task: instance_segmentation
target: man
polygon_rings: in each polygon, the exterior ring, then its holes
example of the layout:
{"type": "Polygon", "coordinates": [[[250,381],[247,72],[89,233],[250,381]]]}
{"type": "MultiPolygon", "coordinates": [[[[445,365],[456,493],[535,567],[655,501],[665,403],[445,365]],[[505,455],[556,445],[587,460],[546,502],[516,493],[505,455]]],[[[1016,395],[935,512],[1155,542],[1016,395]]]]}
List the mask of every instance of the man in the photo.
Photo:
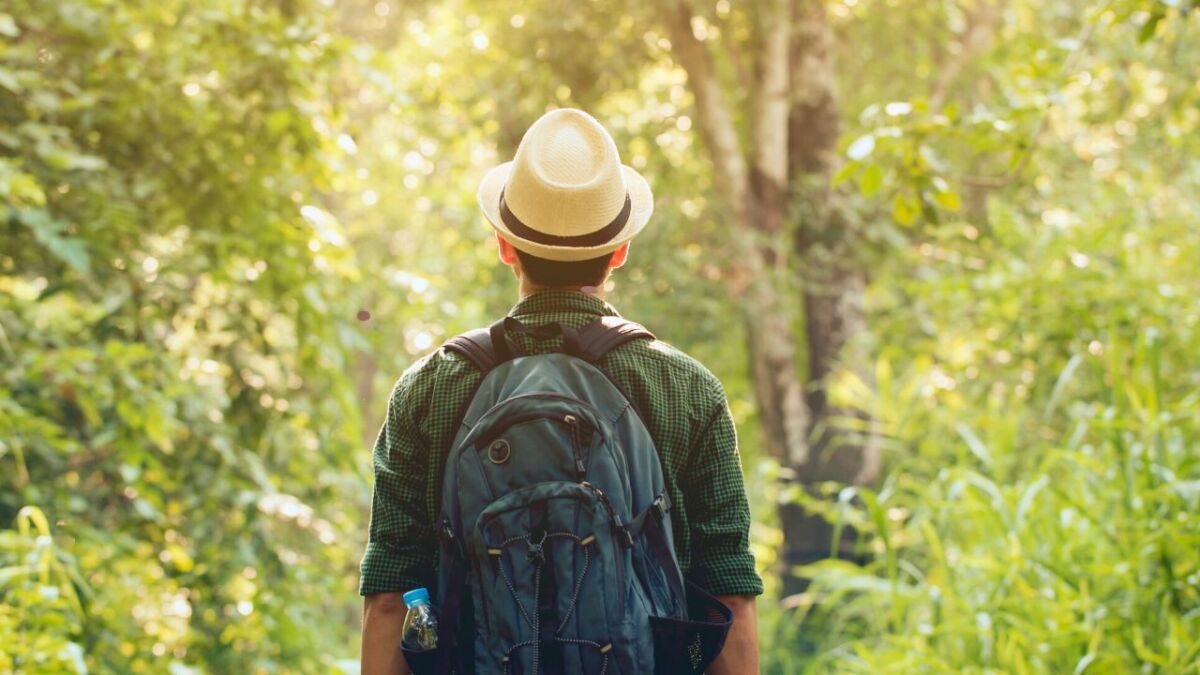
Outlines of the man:
{"type": "MultiPolygon", "coordinates": [[[[603,286],[611,271],[627,262],[630,240],[646,225],[653,207],[649,184],[632,168],[622,165],[612,138],[589,114],[565,108],[547,113],[527,131],[513,160],[492,169],[482,181],[478,193],[481,208],[495,231],[501,261],[512,268],[519,284],[520,300],[508,314],[526,326],[556,323],[577,329],[601,316],[620,316],[604,299],[603,286]]],[[[718,597],[735,616],[724,647],[708,673],[745,675],[758,672],[755,597],[763,591],[748,545],[749,515],[734,427],[721,383],[702,364],[660,340],[638,339],[619,345],[598,363],[627,392],[656,444],[673,508],[670,513],[679,565],[688,581],[718,597]]],[[[361,671],[366,675],[409,673],[399,646],[405,609],[403,592],[432,584],[438,563],[436,532],[442,472],[461,412],[482,378],[477,368],[461,355],[443,347],[419,360],[402,375],[390,398],[387,416],[374,450],[375,488],[368,546],[362,562],[361,594],[365,596],[361,671]]],[[[523,334],[515,339],[527,354],[543,353],[555,345],[523,334]]]]}

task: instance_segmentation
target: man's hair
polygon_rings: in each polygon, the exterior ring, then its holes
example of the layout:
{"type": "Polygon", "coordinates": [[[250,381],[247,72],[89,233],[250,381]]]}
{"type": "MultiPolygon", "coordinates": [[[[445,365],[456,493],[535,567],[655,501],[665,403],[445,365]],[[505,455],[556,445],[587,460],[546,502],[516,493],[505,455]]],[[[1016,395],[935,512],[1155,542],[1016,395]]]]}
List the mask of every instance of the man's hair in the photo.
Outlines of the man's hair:
{"type": "Polygon", "coordinates": [[[608,274],[608,264],[612,257],[613,251],[598,257],[576,261],[555,261],[533,256],[514,247],[523,269],[530,280],[539,286],[550,287],[581,286],[600,286],[605,280],[608,274]]]}

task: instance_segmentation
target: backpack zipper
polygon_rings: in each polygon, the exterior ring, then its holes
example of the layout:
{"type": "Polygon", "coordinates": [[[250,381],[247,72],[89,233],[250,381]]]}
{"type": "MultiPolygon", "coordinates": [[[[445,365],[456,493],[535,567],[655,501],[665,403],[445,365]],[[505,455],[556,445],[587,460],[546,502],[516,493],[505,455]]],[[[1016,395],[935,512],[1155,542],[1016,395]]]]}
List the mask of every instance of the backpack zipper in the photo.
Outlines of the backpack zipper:
{"type": "Polygon", "coordinates": [[[488,432],[477,437],[472,443],[476,450],[481,450],[497,437],[509,429],[521,423],[541,419],[547,419],[561,421],[571,427],[572,442],[577,442],[576,435],[579,430],[578,426],[581,421],[574,415],[568,414],[564,416],[554,413],[543,411],[531,411],[517,415],[505,420],[499,424],[490,427],[488,432]]]}
{"type": "Polygon", "coordinates": [[[586,476],[586,469],[581,454],[582,441],[578,418],[570,414],[566,414],[563,419],[570,429],[572,452],[578,481],[582,483],[586,476]]]}
{"type": "MultiPolygon", "coordinates": [[[[625,585],[623,563],[624,540],[619,540],[614,536],[613,541],[613,550],[615,571],[617,578],[617,585],[618,617],[623,618],[625,614],[625,585]]],[[[628,530],[620,521],[606,493],[598,487],[586,481],[581,481],[580,485],[593,493],[607,513],[614,533],[627,538],[630,536],[628,530]]]]}
{"type": "Polygon", "coordinates": [[[496,403],[476,417],[476,426],[482,420],[490,415],[498,409],[514,401],[537,398],[556,400],[577,404],[593,411],[598,417],[602,417],[597,409],[591,404],[575,397],[555,392],[545,391],[537,391],[504,398],[496,403]]]}
{"type": "MultiPolygon", "coordinates": [[[[458,557],[462,563],[470,562],[472,568],[468,578],[472,585],[479,588],[482,607],[478,608],[477,615],[483,615],[485,630],[490,631],[490,616],[486,594],[482,593],[482,570],[477,556],[471,555],[465,543],[459,539],[449,518],[443,516],[440,524],[446,543],[444,547],[450,554],[458,557]]],[[[474,595],[471,601],[474,605],[474,595]]],[[[457,630],[456,626],[453,630],[457,630]]]]}

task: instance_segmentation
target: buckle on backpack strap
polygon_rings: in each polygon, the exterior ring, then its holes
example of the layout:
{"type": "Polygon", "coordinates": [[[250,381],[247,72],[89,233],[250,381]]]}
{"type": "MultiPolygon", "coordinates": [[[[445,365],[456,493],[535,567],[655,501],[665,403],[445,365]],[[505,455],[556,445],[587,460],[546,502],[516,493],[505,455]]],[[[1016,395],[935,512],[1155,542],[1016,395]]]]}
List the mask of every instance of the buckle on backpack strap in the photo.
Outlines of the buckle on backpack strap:
{"type": "Polygon", "coordinates": [[[614,529],[617,535],[618,540],[622,547],[627,549],[633,547],[634,540],[629,528],[619,523],[614,523],[614,529]]]}
{"type": "Polygon", "coordinates": [[[660,522],[664,520],[669,512],[670,508],[670,503],[669,498],[665,492],[659,494],[654,500],[651,505],[652,511],[654,515],[660,522]]]}

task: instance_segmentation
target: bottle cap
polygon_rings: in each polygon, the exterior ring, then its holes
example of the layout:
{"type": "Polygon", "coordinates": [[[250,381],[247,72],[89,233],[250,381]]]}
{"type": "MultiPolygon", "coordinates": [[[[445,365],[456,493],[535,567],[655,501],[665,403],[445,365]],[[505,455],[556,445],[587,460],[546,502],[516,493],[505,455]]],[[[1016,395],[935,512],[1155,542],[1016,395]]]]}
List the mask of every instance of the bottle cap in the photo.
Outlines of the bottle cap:
{"type": "Polygon", "coordinates": [[[423,587],[404,592],[403,599],[407,607],[412,607],[420,603],[424,603],[428,604],[430,600],[429,592],[426,588],[423,587]]]}

